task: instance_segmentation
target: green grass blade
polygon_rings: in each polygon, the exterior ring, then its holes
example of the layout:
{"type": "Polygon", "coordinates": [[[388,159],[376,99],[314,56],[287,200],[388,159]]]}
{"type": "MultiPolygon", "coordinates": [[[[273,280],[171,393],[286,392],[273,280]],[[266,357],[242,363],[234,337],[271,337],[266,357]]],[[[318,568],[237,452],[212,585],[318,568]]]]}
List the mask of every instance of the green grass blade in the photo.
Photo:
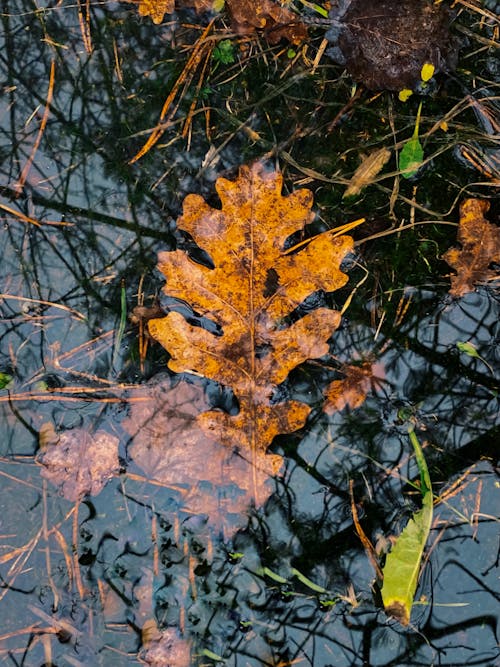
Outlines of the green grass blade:
{"type": "Polygon", "coordinates": [[[415,433],[411,429],[409,436],[414,449],[417,463],[420,472],[422,496],[422,508],[414,514],[404,529],[387,557],[383,571],[382,599],[386,612],[399,620],[404,625],[408,625],[415,593],[417,586],[422,556],[432,523],[433,511],[433,500],[429,473],[423,452],[415,433]]]}

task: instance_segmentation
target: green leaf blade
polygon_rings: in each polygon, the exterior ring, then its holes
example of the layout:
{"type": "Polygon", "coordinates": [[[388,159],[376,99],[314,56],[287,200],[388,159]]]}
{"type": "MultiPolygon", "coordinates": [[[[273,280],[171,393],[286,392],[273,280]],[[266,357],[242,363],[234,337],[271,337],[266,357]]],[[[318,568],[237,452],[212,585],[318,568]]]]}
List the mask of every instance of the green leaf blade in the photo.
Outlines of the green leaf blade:
{"type": "Polygon", "coordinates": [[[414,136],[406,142],[401,151],[399,158],[399,164],[402,176],[407,179],[408,179],[415,175],[423,162],[424,156],[424,152],[418,136],[414,136]]]}
{"type": "Polygon", "coordinates": [[[409,435],[414,449],[421,477],[422,495],[422,508],[414,514],[398,538],[393,548],[387,557],[383,570],[383,585],[381,593],[385,611],[399,620],[402,625],[408,625],[418,581],[422,556],[432,523],[433,511],[433,500],[429,473],[423,452],[415,434],[412,430],[409,435]]]}

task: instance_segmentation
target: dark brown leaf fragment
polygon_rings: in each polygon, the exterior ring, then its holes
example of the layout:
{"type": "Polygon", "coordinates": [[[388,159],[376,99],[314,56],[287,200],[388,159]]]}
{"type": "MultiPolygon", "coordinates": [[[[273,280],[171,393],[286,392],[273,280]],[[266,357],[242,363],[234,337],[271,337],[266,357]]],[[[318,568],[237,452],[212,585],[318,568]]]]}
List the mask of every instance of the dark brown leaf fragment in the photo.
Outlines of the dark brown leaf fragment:
{"type": "Polygon", "coordinates": [[[500,263],[500,228],[486,220],[485,215],[490,207],[489,201],[477,199],[466,199],[460,207],[460,220],[457,239],[463,248],[452,248],[443,255],[443,259],[456,271],[456,275],[451,275],[451,286],[449,293],[455,297],[461,297],[474,290],[475,285],[490,283],[500,278],[499,271],[492,269],[491,265],[500,263]]]}

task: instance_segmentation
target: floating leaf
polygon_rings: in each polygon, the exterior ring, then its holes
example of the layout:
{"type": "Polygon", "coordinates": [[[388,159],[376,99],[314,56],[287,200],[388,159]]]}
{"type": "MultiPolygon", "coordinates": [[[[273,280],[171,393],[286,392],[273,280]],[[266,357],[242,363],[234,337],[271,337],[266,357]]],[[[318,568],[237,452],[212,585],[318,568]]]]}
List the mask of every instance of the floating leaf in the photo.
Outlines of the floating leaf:
{"type": "Polygon", "coordinates": [[[401,151],[399,157],[399,166],[403,177],[408,179],[415,175],[423,162],[424,154],[422,146],[418,137],[419,126],[422,103],[419,104],[414,132],[412,138],[406,142],[401,151]]]}
{"type": "Polygon", "coordinates": [[[149,320],[149,331],[170,353],[169,367],[176,372],[192,371],[232,388],[239,405],[239,414],[232,415],[219,411],[207,411],[197,419],[207,436],[233,447],[237,445],[241,453],[252,460],[256,471],[259,451],[264,453],[276,434],[293,432],[303,425],[310,410],[309,406],[293,400],[273,401],[275,390],[300,363],[328,353],[327,341],[340,322],[340,312],[319,307],[287,326],[286,319],[307,297],[318,290],[333,291],[347,283],[347,277],[340,269],[340,263],[353,246],[351,237],[325,233],[301,244],[297,251],[286,250],[285,243],[290,235],[302,230],[311,220],[312,195],[307,189],[299,190],[286,197],[281,195],[282,177],[279,173],[265,171],[261,164],[242,168],[236,182],[219,178],[216,185],[223,210],[210,208],[198,195],[188,195],[184,201],[183,214],[178,223],[212,259],[213,269],[194,262],[181,250],[159,253],[159,267],[166,277],[165,294],[188,303],[196,313],[212,321],[212,331],[190,323],[178,312],[170,312],[165,318],[149,320]]]}
{"type": "Polygon", "coordinates": [[[468,342],[459,342],[455,343],[457,348],[461,352],[462,352],[469,356],[474,358],[481,359],[481,358],[475,347],[472,343],[468,342]]]}
{"type": "Polygon", "coordinates": [[[383,580],[382,595],[383,603],[387,613],[398,619],[404,625],[408,625],[419,575],[422,556],[432,523],[433,509],[433,499],[430,479],[426,462],[421,446],[413,430],[410,430],[409,437],[414,449],[417,463],[420,473],[422,500],[422,508],[415,513],[401,533],[391,551],[388,555],[383,570],[383,580]]]}
{"type": "Polygon", "coordinates": [[[36,460],[43,468],[40,474],[59,488],[61,493],[67,500],[76,501],[87,495],[95,495],[99,494],[107,482],[119,472],[118,447],[118,438],[104,431],[100,430],[93,434],[81,428],[76,428],[57,434],[51,425],[43,425],[40,431],[41,449],[36,460]]]}
{"type": "Polygon", "coordinates": [[[373,152],[367,157],[362,162],[353,175],[342,197],[345,198],[357,195],[364,188],[372,182],[388,161],[391,155],[391,151],[385,147],[373,152]]]}
{"type": "Polygon", "coordinates": [[[496,280],[500,277],[499,272],[490,267],[496,263],[500,263],[500,228],[489,222],[484,217],[490,206],[488,201],[476,199],[466,199],[460,207],[460,220],[457,238],[458,242],[462,245],[462,249],[453,248],[444,253],[443,258],[457,273],[451,277],[451,287],[449,292],[452,296],[461,297],[473,290],[475,285],[487,283],[496,280]]]}
{"type": "MultiPolygon", "coordinates": [[[[122,0],[124,1],[138,5],[139,16],[150,17],[155,24],[161,24],[165,14],[171,14],[174,12],[176,3],[175,0],[122,0]]],[[[178,6],[183,7],[193,7],[199,13],[211,10],[217,11],[221,11],[224,5],[224,0],[178,0],[178,6]]]]}

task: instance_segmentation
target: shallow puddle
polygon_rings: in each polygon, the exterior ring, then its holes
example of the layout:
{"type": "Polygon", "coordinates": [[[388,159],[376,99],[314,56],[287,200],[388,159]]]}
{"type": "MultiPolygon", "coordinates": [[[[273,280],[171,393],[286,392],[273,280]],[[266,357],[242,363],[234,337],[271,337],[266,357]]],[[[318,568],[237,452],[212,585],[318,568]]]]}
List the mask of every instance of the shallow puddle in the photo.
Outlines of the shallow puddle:
{"type": "MultiPolygon", "coordinates": [[[[476,155],[498,156],[498,64],[498,23],[487,7],[476,13],[460,2],[456,34],[467,35],[455,75],[438,78],[434,94],[401,103],[393,93],[355,92],[343,68],[324,58],[312,69],[324,32],[313,30],[308,50],[291,53],[286,43],[271,46],[257,36],[240,41],[220,22],[212,33],[234,41],[234,64],[213,60],[208,49],[183,83],[178,80],[206,20],[184,11],[156,26],[125,3],[90,3],[91,53],[84,48],[77,3],[47,3],[41,8],[25,1],[1,4],[0,190],[1,238],[0,353],[0,664],[30,667],[226,664],[231,667],[274,665],[348,666],[493,665],[498,663],[498,442],[500,422],[498,391],[500,305],[497,280],[455,299],[448,294],[452,270],[441,257],[456,241],[459,205],[466,198],[492,200],[487,220],[498,225],[497,179],[466,158],[460,146],[472,146],[476,155]],[[362,217],[367,221],[352,231],[356,249],[342,265],[350,281],[335,293],[316,295],[296,316],[319,307],[346,308],[327,354],[294,369],[274,398],[291,398],[312,408],[303,429],[276,437],[269,452],[253,458],[237,441],[226,453],[199,434],[186,437],[194,415],[212,405],[236,415],[238,406],[230,390],[200,376],[169,372],[167,352],[145,334],[147,308],[171,309],[157,265],[157,252],[181,248],[202,262],[207,259],[176,226],[186,194],[197,193],[217,209],[216,178],[236,178],[238,166],[264,157],[284,174],[284,194],[306,187],[314,194],[312,236],[362,217]],[[419,473],[407,433],[411,422],[424,449],[435,496],[434,516],[409,627],[384,613],[372,558],[380,560],[420,504],[419,473]],[[412,181],[402,178],[395,154],[412,135],[420,99],[423,103],[420,136],[428,162],[412,181]],[[356,198],[341,199],[364,154],[383,147],[392,156],[356,198]],[[155,126],[168,93],[179,85],[178,108],[155,148],[131,164],[155,126]],[[54,442],[72,449],[49,479],[44,473],[42,450],[54,442]],[[354,378],[350,395],[345,387],[331,410],[323,411],[323,391],[347,377],[354,378]],[[98,468],[102,484],[83,497],[87,467],[98,468]],[[353,518],[353,505],[376,554],[367,555],[353,518]],[[272,456],[284,458],[279,476],[270,475],[272,456]],[[105,469],[101,447],[112,454],[105,469]]],[[[213,333],[221,333],[184,305],[181,312],[213,333]]]]}

